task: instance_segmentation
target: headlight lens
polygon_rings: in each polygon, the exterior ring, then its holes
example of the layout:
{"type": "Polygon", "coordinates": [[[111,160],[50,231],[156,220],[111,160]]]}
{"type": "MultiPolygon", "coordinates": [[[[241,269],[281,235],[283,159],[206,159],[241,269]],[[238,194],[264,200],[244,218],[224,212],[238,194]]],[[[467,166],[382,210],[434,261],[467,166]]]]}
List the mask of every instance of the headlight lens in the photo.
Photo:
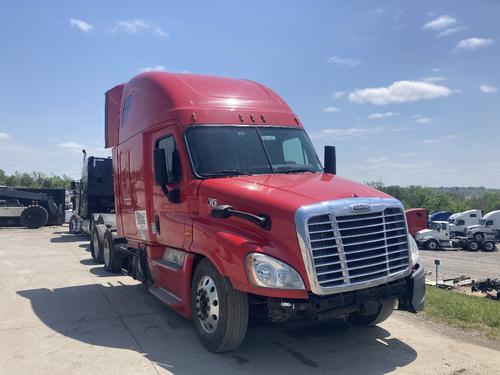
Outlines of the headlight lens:
{"type": "Polygon", "coordinates": [[[411,262],[412,266],[416,265],[419,261],[419,252],[418,247],[416,242],[411,235],[408,235],[408,240],[410,249],[411,257],[411,262]]]}
{"type": "Polygon", "coordinates": [[[247,275],[251,283],[257,286],[270,288],[287,289],[305,289],[305,287],[301,277],[295,269],[285,263],[265,254],[257,253],[252,253],[247,255],[246,261],[247,275]]]}

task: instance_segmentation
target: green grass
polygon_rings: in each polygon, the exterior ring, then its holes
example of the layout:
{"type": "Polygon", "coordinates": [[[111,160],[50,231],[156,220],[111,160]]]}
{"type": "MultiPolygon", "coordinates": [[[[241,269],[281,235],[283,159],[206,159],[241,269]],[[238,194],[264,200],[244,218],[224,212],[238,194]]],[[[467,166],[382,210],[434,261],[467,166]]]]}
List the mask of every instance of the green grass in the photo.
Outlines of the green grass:
{"type": "Polygon", "coordinates": [[[426,286],[426,301],[425,314],[438,321],[443,322],[456,327],[477,330],[483,332],[488,336],[497,338],[500,337],[500,301],[496,301],[485,298],[467,295],[447,290],[440,289],[430,286],[426,286]]]}

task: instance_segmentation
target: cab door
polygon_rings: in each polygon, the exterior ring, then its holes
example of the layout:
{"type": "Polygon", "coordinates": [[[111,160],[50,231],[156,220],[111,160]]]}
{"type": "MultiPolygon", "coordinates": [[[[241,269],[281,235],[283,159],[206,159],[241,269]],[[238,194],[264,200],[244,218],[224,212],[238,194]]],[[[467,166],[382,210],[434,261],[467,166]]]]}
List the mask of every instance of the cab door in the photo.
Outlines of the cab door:
{"type": "Polygon", "coordinates": [[[154,182],[153,191],[153,233],[156,237],[156,241],[167,247],[183,249],[185,242],[185,228],[188,212],[186,195],[183,189],[186,182],[186,168],[182,165],[181,158],[182,151],[180,147],[181,143],[180,135],[176,126],[170,126],[152,134],[152,146],[154,150],[159,150],[165,159],[165,165],[168,182],[161,186],[154,182]]]}

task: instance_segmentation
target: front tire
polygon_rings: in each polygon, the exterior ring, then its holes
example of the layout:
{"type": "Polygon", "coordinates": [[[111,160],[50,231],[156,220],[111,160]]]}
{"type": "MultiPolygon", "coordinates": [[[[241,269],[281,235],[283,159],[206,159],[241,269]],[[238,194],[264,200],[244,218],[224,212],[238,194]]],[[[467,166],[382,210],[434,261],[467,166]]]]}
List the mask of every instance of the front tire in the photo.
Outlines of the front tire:
{"type": "Polygon", "coordinates": [[[223,352],[235,349],[242,343],[247,331],[249,310],[247,294],[234,289],[228,280],[220,275],[216,269],[208,260],[204,259],[198,265],[193,276],[191,298],[192,317],[202,344],[211,352],[223,352]]]}
{"type": "Polygon", "coordinates": [[[476,241],[480,242],[484,240],[484,234],[480,232],[476,233],[475,233],[473,237],[476,241]]]}
{"type": "Polygon", "coordinates": [[[427,250],[437,250],[439,249],[439,245],[438,241],[434,239],[431,239],[426,242],[425,246],[427,250]]]}
{"type": "Polygon", "coordinates": [[[103,245],[103,255],[104,267],[106,271],[113,273],[119,273],[121,270],[122,262],[121,258],[115,249],[113,237],[112,233],[107,229],[104,234],[103,245]]]}
{"type": "Polygon", "coordinates": [[[106,228],[106,226],[102,224],[95,224],[91,232],[91,240],[90,245],[91,253],[92,257],[96,263],[101,264],[104,262],[103,255],[103,243],[104,235],[106,228]]]}
{"type": "Polygon", "coordinates": [[[69,225],[68,223],[69,229],[69,233],[72,234],[78,234],[79,232],[77,228],[77,220],[76,216],[72,215],[69,221],[69,225]]]}
{"type": "Polygon", "coordinates": [[[358,313],[353,313],[348,316],[348,321],[354,325],[363,326],[374,326],[381,323],[389,318],[396,306],[397,300],[393,298],[393,300],[386,301],[381,303],[377,312],[377,313],[370,315],[362,315],[358,313]]]}

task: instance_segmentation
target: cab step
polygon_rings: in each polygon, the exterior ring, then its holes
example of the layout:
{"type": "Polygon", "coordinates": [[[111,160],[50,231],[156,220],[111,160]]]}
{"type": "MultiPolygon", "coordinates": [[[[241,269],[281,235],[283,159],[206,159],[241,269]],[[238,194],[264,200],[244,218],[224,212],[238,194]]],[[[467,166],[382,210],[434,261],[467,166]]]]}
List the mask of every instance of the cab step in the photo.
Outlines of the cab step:
{"type": "Polygon", "coordinates": [[[152,294],[162,302],[169,306],[181,304],[181,299],[169,292],[163,288],[158,286],[153,286],[148,289],[151,294],[152,294]]]}

